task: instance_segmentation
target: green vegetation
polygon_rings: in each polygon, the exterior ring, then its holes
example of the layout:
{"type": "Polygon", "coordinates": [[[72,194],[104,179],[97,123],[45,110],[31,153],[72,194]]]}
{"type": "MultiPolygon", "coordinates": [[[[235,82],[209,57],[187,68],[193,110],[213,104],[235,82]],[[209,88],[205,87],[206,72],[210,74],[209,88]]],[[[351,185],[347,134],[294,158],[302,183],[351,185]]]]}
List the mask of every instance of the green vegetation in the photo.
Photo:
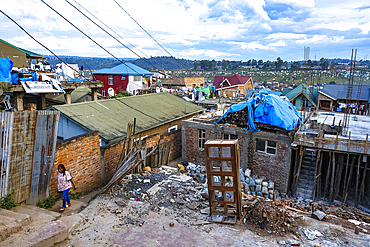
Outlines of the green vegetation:
{"type": "Polygon", "coordinates": [[[37,202],[36,206],[42,208],[46,209],[51,208],[54,204],[55,206],[55,199],[53,197],[49,196],[48,198],[42,201],[37,202]]]}
{"type": "Polygon", "coordinates": [[[129,93],[129,92],[121,90],[122,91],[118,91],[120,92],[114,96],[113,97],[113,98],[117,98],[124,97],[132,96],[133,95],[129,93]]]}
{"type": "Polygon", "coordinates": [[[6,209],[10,209],[16,206],[17,206],[17,205],[13,199],[12,196],[12,194],[8,194],[7,196],[1,198],[0,201],[0,208],[6,209]]]}

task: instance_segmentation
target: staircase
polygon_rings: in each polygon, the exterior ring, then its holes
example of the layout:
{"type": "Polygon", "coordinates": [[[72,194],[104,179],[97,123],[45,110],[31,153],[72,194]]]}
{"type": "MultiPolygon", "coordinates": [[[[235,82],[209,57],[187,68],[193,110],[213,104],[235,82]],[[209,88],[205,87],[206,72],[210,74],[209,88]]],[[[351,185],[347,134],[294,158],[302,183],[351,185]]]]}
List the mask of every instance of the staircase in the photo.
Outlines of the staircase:
{"type": "Polygon", "coordinates": [[[305,149],[303,156],[301,168],[299,178],[296,195],[297,197],[301,197],[304,199],[312,199],[312,191],[314,184],[315,168],[316,162],[316,158],[315,153],[313,149],[305,149]]]}
{"type": "Polygon", "coordinates": [[[82,219],[80,215],[74,215],[62,217],[60,213],[55,212],[29,205],[20,205],[10,210],[0,209],[0,246],[52,246],[67,239],[70,233],[76,225],[80,223],[82,219]]]}

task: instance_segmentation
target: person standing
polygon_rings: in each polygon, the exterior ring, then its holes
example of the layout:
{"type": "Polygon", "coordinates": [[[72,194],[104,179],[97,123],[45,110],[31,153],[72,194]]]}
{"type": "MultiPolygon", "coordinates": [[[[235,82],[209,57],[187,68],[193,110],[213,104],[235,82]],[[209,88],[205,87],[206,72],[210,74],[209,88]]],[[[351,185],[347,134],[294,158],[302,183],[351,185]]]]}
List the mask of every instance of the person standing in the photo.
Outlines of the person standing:
{"type": "Polygon", "coordinates": [[[63,164],[59,164],[58,166],[57,177],[58,188],[58,192],[62,193],[63,205],[64,206],[60,209],[60,213],[64,211],[66,207],[71,206],[70,199],[68,194],[73,184],[74,189],[76,189],[74,182],[69,172],[68,172],[63,164]]]}

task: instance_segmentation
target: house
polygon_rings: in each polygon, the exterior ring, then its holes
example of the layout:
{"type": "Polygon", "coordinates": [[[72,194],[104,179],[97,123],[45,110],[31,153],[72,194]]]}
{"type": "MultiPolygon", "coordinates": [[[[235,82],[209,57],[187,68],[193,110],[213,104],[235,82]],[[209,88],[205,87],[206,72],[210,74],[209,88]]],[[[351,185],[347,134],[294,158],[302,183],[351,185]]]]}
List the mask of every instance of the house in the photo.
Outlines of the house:
{"type": "Polygon", "coordinates": [[[181,129],[181,121],[203,112],[203,108],[171,94],[167,93],[157,93],[155,94],[149,94],[102,100],[79,103],[67,105],[57,105],[52,107],[51,110],[57,110],[61,112],[59,123],[58,135],[58,139],[62,140],[70,138],[93,131],[99,131],[102,146],[103,145],[125,137],[127,133],[127,123],[133,123],[136,118],[136,123],[135,132],[143,137],[155,134],[162,134],[181,129]]]}
{"type": "Polygon", "coordinates": [[[360,88],[359,85],[353,85],[352,94],[347,101],[348,85],[330,84],[325,84],[319,92],[318,100],[319,102],[319,110],[329,111],[344,112],[347,107],[351,107],[352,111],[351,113],[355,114],[364,115],[368,115],[369,111],[370,89],[370,85],[362,85],[360,88]]]}
{"type": "Polygon", "coordinates": [[[183,160],[199,165],[205,165],[205,157],[204,144],[207,140],[234,139],[238,139],[240,147],[240,165],[242,169],[250,168],[253,174],[266,177],[267,179],[275,182],[275,187],[283,194],[288,193],[291,168],[292,151],[291,147],[292,141],[292,133],[301,125],[301,116],[290,102],[274,94],[255,94],[252,98],[244,102],[231,106],[225,114],[221,111],[206,114],[182,121],[183,156],[183,160]],[[260,98],[262,103],[257,102],[260,98]]]}
{"type": "Polygon", "coordinates": [[[284,88],[282,94],[282,95],[287,97],[292,104],[299,110],[306,111],[304,110],[308,110],[311,108],[316,108],[317,104],[317,99],[318,91],[319,90],[312,87],[307,86],[307,85],[303,83],[293,89],[288,88],[284,88]]]}
{"type": "Polygon", "coordinates": [[[172,77],[174,78],[161,79],[161,83],[163,87],[168,88],[185,87],[189,88],[193,88],[197,86],[199,87],[203,87],[205,82],[204,81],[204,77],[202,76],[190,76],[188,77],[172,77]]]}
{"type": "Polygon", "coordinates": [[[238,74],[236,74],[232,76],[215,76],[214,79],[213,86],[215,86],[217,91],[219,95],[221,95],[229,97],[236,97],[237,94],[242,94],[246,95],[247,94],[249,90],[253,90],[253,85],[252,78],[249,76],[241,76],[238,74]]]}
{"type": "Polygon", "coordinates": [[[93,72],[94,77],[95,79],[104,83],[104,87],[98,92],[105,98],[112,96],[122,91],[126,91],[131,94],[136,95],[138,91],[146,87],[150,87],[150,82],[145,81],[145,76],[152,76],[153,73],[131,63],[126,62],[111,68],[106,68],[93,72]],[[112,94],[112,95],[108,95],[108,91],[112,94]]]}
{"type": "Polygon", "coordinates": [[[32,61],[32,59],[35,59],[37,64],[39,59],[43,60],[44,58],[42,55],[20,48],[9,43],[4,40],[0,39],[0,53],[3,58],[10,58],[14,63],[14,67],[31,67],[32,61]]]}

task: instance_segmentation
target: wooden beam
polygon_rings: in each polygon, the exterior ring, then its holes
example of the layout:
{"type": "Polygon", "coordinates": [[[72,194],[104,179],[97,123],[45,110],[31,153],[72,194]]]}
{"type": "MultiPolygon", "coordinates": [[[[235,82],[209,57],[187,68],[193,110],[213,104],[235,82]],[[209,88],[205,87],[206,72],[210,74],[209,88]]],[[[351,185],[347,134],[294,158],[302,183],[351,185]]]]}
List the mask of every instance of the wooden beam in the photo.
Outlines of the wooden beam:
{"type": "Polygon", "coordinates": [[[349,132],[348,145],[348,151],[350,148],[350,144],[351,132],[349,132]]]}
{"type": "Polygon", "coordinates": [[[360,191],[359,201],[360,203],[364,195],[365,184],[366,170],[368,161],[367,160],[367,156],[365,156],[366,158],[365,166],[362,179],[360,191]]]}
{"type": "Polygon", "coordinates": [[[300,159],[298,167],[297,172],[295,175],[294,180],[295,178],[294,183],[294,188],[293,186],[294,190],[293,192],[294,196],[296,194],[299,178],[301,167],[302,163],[303,155],[305,149],[301,146],[300,149],[300,159]]]}
{"type": "Polygon", "coordinates": [[[338,143],[338,139],[339,131],[336,136],[335,145],[335,149],[337,149],[338,143]]]}
{"type": "Polygon", "coordinates": [[[342,154],[338,154],[338,166],[337,173],[335,178],[334,197],[333,197],[334,199],[337,198],[338,194],[339,194],[340,184],[342,176],[343,164],[344,158],[342,154]]]}
{"type": "Polygon", "coordinates": [[[323,157],[323,153],[321,158],[320,156],[320,162],[318,171],[317,180],[317,195],[320,196],[321,196],[321,183],[322,167],[323,157]]]}
{"type": "Polygon", "coordinates": [[[365,148],[364,153],[367,154],[368,138],[368,135],[370,134],[366,134],[365,148]]]}
{"type": "Polygon", "coordinates": [[[360,154],[358,161],[357,169],[356,180],[355,195],[355,205],[357,208],[358,204],[358,200],[359,196],[358,194],[360,174],[360,168],[361,160],[361,156],[360,154]]]}
{"type": "Polygon", "coordinates": [[[324,192],[324,196],[325,198],[327,194],[328,196],[329,190],[329,181],[331,168],[332,164],[332,160],[333,152],[330,152],[329,162],[328,164],[326,177],[325,182],[324,192]]]}

